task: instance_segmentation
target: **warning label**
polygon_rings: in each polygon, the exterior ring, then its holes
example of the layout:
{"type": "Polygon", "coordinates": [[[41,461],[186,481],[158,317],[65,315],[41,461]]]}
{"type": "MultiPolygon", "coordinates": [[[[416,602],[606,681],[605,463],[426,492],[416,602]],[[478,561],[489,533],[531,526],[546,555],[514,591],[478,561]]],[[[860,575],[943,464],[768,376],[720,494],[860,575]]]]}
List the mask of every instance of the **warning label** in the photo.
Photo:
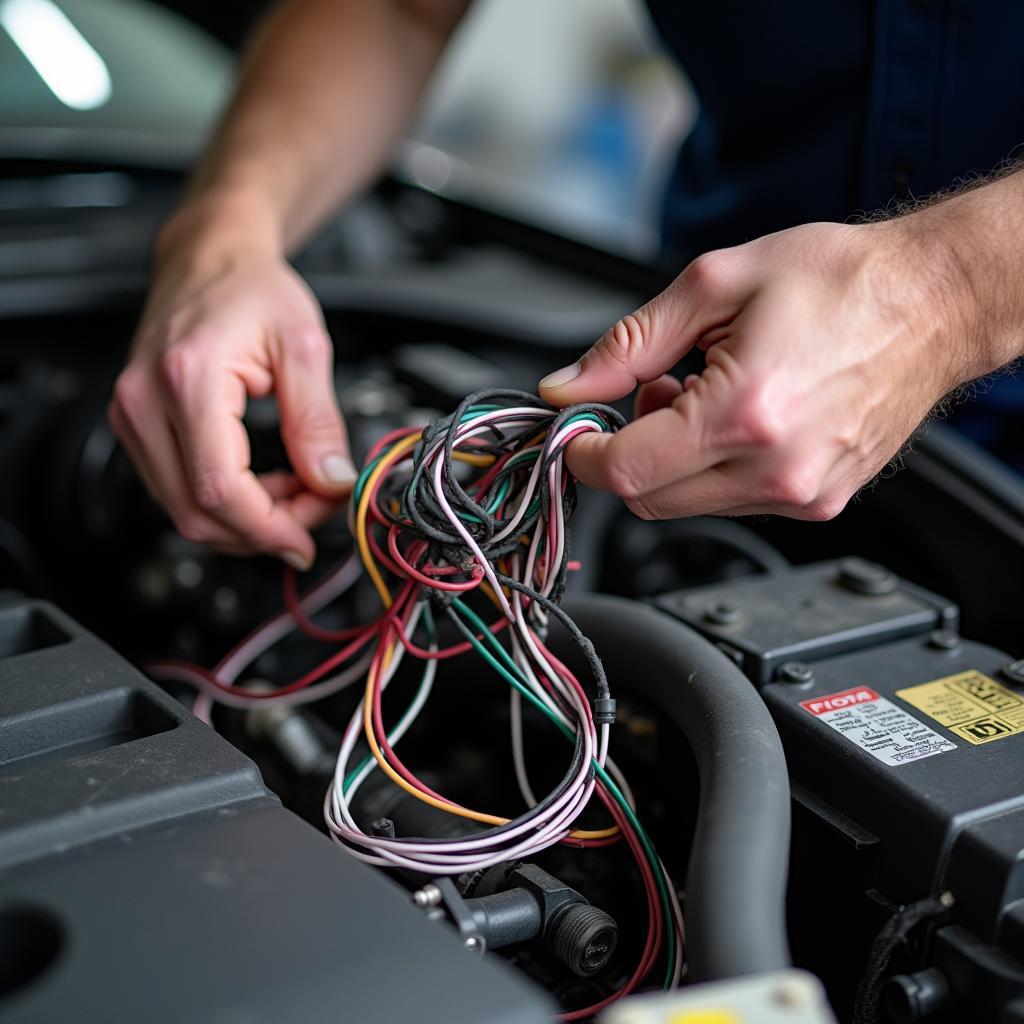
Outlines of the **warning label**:
{"type": "Polygon", "coordinates": [[[978,671],[967,671],[952,676],[897,691],[898,696],[970,743],[978,745],[1024,732],[1024,697],[978,671]]]}
{"type": "Polygon", "coordinates": [[[897,766],[957,748],[955,744],[870,688],[865,686],[799,702],[804,709],[885,764],[897,766]]]}

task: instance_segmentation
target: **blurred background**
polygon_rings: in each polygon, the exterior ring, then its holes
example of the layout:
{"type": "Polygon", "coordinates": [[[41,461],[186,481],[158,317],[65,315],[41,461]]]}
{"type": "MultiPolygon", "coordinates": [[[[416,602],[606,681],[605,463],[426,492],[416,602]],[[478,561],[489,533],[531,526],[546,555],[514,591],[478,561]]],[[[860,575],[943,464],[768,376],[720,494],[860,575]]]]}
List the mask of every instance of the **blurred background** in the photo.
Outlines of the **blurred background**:
{"type": "MultiPolygon", "coordinates": [[[[519,219],[644,260],[656,252],[661,189],[674,149],[693,118],[693,100],[684,79],[661,51],[642,4],[628,0],[477,0],[448,52],[405,149],[397,155],[396,173],[423,187],[484,205],[519,219]]],[[[189,159],[225,100],[232,77],[233,53],[267,4],[230,0],[208,5],[187,0],[0,0],[0,146],[5,155],[53,150],[87,138],[90,149],[154,162],[189,159]]]]}

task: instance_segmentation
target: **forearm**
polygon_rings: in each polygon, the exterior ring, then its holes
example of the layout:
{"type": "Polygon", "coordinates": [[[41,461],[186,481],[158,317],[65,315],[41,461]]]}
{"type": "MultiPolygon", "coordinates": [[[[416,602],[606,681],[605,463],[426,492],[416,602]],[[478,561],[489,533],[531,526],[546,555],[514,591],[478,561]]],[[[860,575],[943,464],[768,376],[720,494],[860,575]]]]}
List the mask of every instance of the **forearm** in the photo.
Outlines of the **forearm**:
{"type": "Polygon", "coordinates": [[[1024,170],[1019,170],[926,206],[892,223],[923,275],[931,278],[930,300],[945,321],[955,357],[953,387],[990,372],[1024,355],[1024,170]]]}
{"type": "Polygon", "coordinates": [[[237,91],[207,152],[196,171],[186,201],[162,232],[158,249],[174,248],[184,238],[213,245],[255,242],[283,253],[295,249],[334,207],[374,179],[412,116],[419,96],[468,0],[289,0],[274,10],[253,40],[244,59],[237,91]]]}

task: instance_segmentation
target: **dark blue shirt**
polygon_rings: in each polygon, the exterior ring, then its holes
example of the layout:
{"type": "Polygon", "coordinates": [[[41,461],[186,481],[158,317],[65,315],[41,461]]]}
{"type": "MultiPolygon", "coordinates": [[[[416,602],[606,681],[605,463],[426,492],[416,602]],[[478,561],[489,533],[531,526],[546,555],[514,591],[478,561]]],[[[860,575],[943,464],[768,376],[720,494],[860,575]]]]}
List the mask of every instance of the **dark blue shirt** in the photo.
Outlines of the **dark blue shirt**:
{"type": "MultiPolygon", "coordinates": [[[[842,221],[887,207],[892,200],[921,197],[997,167],[1024,145],[1024,0],[709,0],[687,3],[676,0],[648,0],[657,29],[693,83],[700,104],[696,124],[682,147],[666,195],[663,224],[665,251],[682,262],[707,249],[736,244],[769,232],[816,220],[842,221]]],[[[1005,377],[988,397],[1011,408],[1024,406],[1019,383],[1005,377]]]]}
{"type": "Polygon", "coordinates": [[[681,151],[665,205],[666,245],[691,253],[740,242],[776,229],[816,220],[841,220],[885,207],[893,197],[922,196],[975,174],[988,172],[1024,144],[1024,2],[1017,0],[718,0],[688,3],[677,0],[648,0],[655,24],[693,83],[699,102],[699,116],[681,151]]]}

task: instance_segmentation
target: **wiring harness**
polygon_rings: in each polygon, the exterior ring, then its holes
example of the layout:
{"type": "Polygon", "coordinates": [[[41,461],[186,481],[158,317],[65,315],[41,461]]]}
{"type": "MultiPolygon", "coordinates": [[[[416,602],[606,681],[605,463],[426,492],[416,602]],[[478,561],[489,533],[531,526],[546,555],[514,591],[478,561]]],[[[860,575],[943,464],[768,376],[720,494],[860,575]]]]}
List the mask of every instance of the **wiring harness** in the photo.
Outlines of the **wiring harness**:
{"type": "Polygon", "coordinates": [[[198,685],[197,713],[208,718],[212,701],[249,706],[257,702],[305,703],[337,692],[365,673],[365,690],[344,734],[323,814],[332,838],[355,856],[374,865],[437,875],[459,875],[530,857],[557,843],[586,847],[626,842],[644,883],[648,926],[641,958],[625,986],[601,1003],[563,1015],[565,1020],[584,1019],[640,985],[663,958],[665,987],[677,986],[683,971],[682,919],[675,889],[638,817],[630,788],[607,751],[616,706],[594,647],[559,606],[569,569],[568,524],[575,507],[575,484],[562,459],[567,444],[582,433],[615,431],[624,423],[617,411],[602,405],[578,405],[559,411],[524,392],[496,388],[471,395],[451,414],[421,429],[402,429],[384,436],[369,453],[355,487],[349,514],[363,570],[383,605],[379,618],[366,626],[337,631],[321,629],[309,616],[353,583],[360,566],[345,562],[301,598],[291,573],[286,573],[286,611],[243,640],[210,672],[178,662],[150,665],[151,674],[198,685]],[[395,749],[428,704],[440,661],[473,651],[509,686],[514,770],[526,810],[513,818],[465,806],[433,790],[406,765],[395,749]],[[416,800],[468,822],[465,834],[452,838],[414,838],[366,833],[350,810],[359,788],[377,771],[416,800]],[[232,686],[247,664],[296,624],[316,639],[340,646],[328,659],[296,681],[272,691],[244,692],[232,686]],[[564,740],[568,763],[558,784],[544,795],[535,794],[528,776],[523,740],[523,702],[539,713],[564,740]],[[408,657],[423,662],[412,700],[394,723],[385,723],[382,696],[408,657]],[[580,648],[592,678],[592,695],[546,645],[551,619],[558,620],[580,648]],[[594,797],[607,809],[608,826],[582,830],[575,824],[594,797]],[[439,624],[447,623],[457,642],[440,647],[439,624]],[[480,603],[497,611],[491,622],[484,619],[480,603]]]}

